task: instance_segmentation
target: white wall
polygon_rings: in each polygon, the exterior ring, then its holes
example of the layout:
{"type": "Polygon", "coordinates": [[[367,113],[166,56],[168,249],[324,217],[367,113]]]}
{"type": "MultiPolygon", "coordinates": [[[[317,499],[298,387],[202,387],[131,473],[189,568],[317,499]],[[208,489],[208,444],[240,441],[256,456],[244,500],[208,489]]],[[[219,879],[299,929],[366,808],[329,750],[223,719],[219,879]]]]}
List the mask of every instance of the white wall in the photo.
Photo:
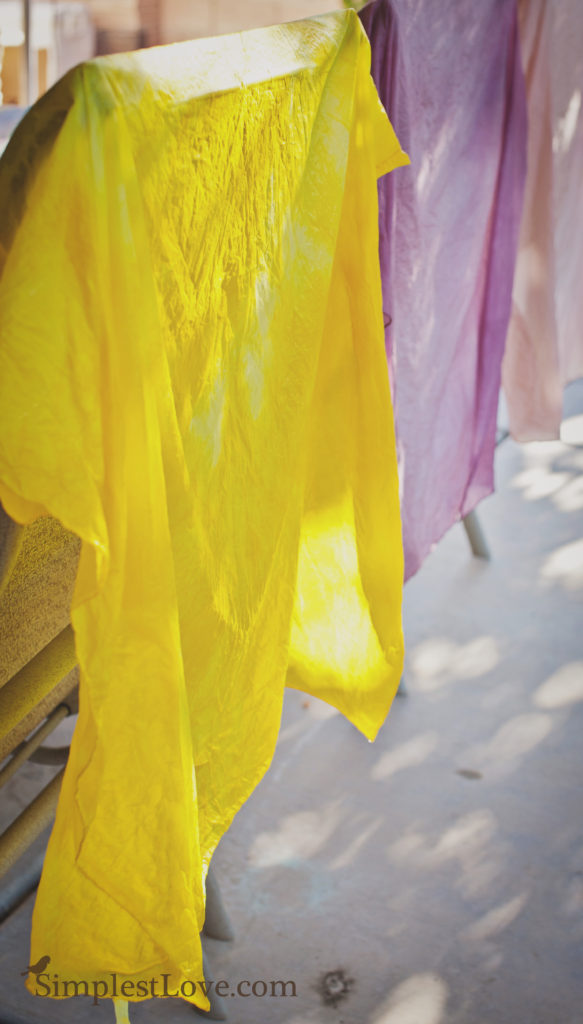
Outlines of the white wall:
{"type": "Polygon", "coordinates": [[[342,8],[342,0],[160,0],[162,42],[171,42],[200,36],[220,34],[295,20],[342,8]]]}

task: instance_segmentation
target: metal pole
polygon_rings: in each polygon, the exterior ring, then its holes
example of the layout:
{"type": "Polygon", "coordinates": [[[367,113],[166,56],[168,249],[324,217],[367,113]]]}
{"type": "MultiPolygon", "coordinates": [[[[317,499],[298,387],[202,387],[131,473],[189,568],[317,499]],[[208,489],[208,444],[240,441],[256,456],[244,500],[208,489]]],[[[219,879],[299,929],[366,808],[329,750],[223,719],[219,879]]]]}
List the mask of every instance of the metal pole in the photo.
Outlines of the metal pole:
{"type": "Polygon", "coordinates": [[[33,103],[31,73],[32,61],[31,56],[32,52],[31,41],[31,0],[22,0],[23,6],[24,53],[25,83],[25,100],[27,107],[33,103]]]}
{"type": "MultiPolygon", "coordinates": [[[[66,705],[61,704],[52,712],[43,724],[32,737],[22,744],[14,753],[11,759],[0,772],[0,787],[6,784],[20,766],[37,753],[44,739],[70,714],[69,709],[66,705]]],[[[36,763],[53,764],[57,763],[62,764],[68,759],[65,757],[60,760],[40,760],[36,759],[36,763]]],[[[60,750],[63,748],[46,748],[50,750],[60,750]]]]}

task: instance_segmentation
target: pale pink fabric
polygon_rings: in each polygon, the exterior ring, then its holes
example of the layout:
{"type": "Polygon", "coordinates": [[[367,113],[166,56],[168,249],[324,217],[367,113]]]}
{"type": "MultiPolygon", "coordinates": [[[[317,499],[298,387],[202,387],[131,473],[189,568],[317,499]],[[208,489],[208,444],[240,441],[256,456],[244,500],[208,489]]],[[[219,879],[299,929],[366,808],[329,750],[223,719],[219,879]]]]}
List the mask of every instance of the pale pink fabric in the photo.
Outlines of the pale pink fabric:
{"type": "Polygon", "coordinates": [[[583,0],[553,0],[552,65],[554,188],[556,284],[556,305],[561,382],[565,383],[583,376],[583,0]]]}
{"type": "Polygon", "coordinates": [[[583,111],[581,107],[583,84],[583,3],[579,0],[521,0],[519,7],[520,41],[527,88],[528,129],[527,179],[512,303],[512,312],[503,366],[503,386],[507,400],[510,431],[520,441],[558,438],[562,413],[562,391],[565,383],[583,374],[583,111]]]}

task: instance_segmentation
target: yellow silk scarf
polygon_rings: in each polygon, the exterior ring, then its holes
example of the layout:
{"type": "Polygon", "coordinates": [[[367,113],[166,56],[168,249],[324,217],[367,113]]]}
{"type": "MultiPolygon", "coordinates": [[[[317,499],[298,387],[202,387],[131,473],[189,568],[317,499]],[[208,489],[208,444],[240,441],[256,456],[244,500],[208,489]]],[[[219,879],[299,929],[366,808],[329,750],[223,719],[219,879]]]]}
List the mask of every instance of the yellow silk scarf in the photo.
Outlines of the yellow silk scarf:
{"type": "MultiPolygon", "coordinates": [[[[204,918],[204,877],[215,846],[273,758],[285,682],[331,702],[372,740],[390,707],[402,669],[401,596],[403,571],[394,436],[384,345],[378,249],[376,176],[407,162],[371,83],[369,45],[353,11],[279,27],[90,61],[69,73],[35,106],[18,128],[0,163],[0,496],[9,514],[23,524],[48,513],[83,540],[72,613],[81,676],[80,710],[33,918],[31,963],[50,955],[49,977],[110,986],[113,972],[123,999],[147,998],[151,979],[167,975],[167,988],[206,1008],[206,996],[185,986],[203,978],[199,934],[204,918]]],[[[47,992],[29,975],[30,991],[47,992]]]]}

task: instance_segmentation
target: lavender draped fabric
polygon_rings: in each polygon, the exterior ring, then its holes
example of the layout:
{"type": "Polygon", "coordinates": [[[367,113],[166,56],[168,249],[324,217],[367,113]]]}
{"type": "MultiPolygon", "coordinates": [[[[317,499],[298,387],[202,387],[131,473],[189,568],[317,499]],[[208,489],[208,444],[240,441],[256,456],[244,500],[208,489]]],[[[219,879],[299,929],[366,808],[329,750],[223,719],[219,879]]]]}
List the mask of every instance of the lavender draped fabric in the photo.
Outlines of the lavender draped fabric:
{"type": "Polygon", "coordinates": [[[512,314],[503,366],[503,378],[511,431],[518,440],[552,439],[559,436],[562,413],[562,390],[565,383],[583,375],[583,202],[583,5],[580,0],[523,0],[519,3],[521,51],[526,80],[529,122],[527,182],[512,303],[512,314]]]}
{"type": "Polygon", "coordinates": [[[371,42],[373,78],[411,165],[379,182],[380,249],[384,307],[387,321],[386,343],[394,401],[399,460],[406,577],[411,576],[446,530],[493,490],[493,461],[501,364],[510,312],[512,284],[525,179],[526,107],[514,0],[375,0],[360,13],[371,42]]]}

